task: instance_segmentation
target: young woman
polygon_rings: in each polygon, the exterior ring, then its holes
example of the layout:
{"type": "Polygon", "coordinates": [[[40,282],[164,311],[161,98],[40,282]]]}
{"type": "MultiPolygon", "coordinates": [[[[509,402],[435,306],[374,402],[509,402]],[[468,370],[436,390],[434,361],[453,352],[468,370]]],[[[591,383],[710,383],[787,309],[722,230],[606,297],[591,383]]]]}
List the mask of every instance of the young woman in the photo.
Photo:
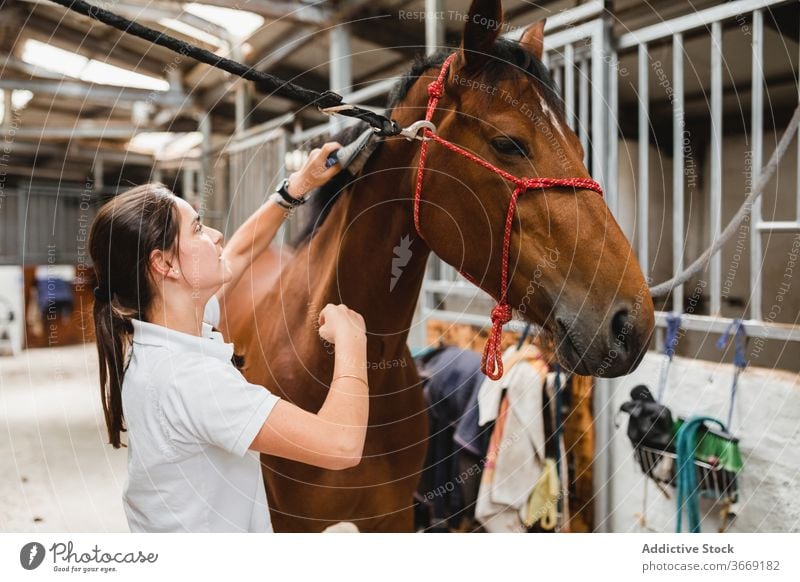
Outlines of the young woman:
{"type": "Polygon", "coordinates": [[[328,304],[319,315],[319,336],[335,345],[335,369],[326,401],[316,415],[275,396],[265,387],[248,383],[232,363],[233,346],[208,324],[218,324],[219,301],[242,275],[254,255],[267,251],[287,211],[311,189],[326,182],[341,168],[337,165],[325,170],[324,159],[340,145],[333,141],[312,152],[303,168],[290,176],[282,197],[276,192],[236,232],[224,248],[222,233],[203,224],[193,208],[161,184],[146,184],[118,196],[100,209],[90,231],[90,252],[98,282],[95,292],[94,320],[100,364],[101,397],[111,445],[121,447],[121,432],[128,432],[128,478],[122,500],[131,531],[175,532],[272,531],[258,453],[270,454],[334,470],[352,467],[360,462],[365,439],[368,407],[365,323],[361,316],[343,305],[328,304]]]}

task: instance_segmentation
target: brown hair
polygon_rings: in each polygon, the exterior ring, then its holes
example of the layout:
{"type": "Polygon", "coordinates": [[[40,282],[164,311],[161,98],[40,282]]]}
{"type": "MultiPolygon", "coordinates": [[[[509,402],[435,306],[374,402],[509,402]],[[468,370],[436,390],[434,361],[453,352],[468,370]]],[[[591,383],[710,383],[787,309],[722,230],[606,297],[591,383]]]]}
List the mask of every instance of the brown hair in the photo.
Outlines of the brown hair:
{"type": "Polygon", "coordinates": [[[123,446],[120,441],[121,432],[125,432],[121,390],[127,364],[124,360],[133,331],[132,318],[144,321],[156,294],[149,266],[150,253],[154,250],[177,250],[179,231],[179,212],[173,193],[161,182],[138,186],[112,199],[100,209],[90,229],[89,250],[96,276],[97,286],[94,307],[94,323],[99,360],[101,397],[110,443],[115,448],[123,446]]]}

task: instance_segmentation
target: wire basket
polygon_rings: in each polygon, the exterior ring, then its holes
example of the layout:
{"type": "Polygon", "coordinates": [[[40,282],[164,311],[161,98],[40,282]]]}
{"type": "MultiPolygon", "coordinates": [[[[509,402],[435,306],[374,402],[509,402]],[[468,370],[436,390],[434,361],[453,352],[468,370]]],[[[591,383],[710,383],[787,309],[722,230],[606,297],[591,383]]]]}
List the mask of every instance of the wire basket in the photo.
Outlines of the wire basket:
{"type": "MultiPolygon", "coordinates": [[[[738,487],[737,478],[738,472],[729,470],[719,463],[695,458],[694,462],[698,492],[702,495],[717,500],[728,500],[735,503],[738,498],[738,487]]],[[[634,457],[645,474],[658,483],[667,485],[674,486],[677,475],[677,456],[674,452],[656,449],[648,446],[641,445],[634,449],[634,457]]]]}

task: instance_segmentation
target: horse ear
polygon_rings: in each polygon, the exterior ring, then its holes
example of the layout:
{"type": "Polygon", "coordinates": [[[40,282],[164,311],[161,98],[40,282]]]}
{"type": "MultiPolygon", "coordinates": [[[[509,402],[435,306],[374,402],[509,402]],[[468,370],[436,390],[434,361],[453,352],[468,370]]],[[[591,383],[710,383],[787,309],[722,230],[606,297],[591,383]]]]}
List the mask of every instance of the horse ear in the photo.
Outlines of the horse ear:
{"type": "Polygon", "coordinates": [[[535,55],[537,59],[541,60],[543,54],[544,32],[546,19],[542,19],[526,28],[521,37],[519,43],[535,55]]]}
{"type": "Polygon", "coordinates": [[[499,35],[503,19],[503,15],[501,1],[473,0],[470,7],[468,18],[466,22],[461,45],[461,59],[465,67],[470,68],[478,67],[488,59],[487,55],[491,53],[491,48],[499,35]]]}

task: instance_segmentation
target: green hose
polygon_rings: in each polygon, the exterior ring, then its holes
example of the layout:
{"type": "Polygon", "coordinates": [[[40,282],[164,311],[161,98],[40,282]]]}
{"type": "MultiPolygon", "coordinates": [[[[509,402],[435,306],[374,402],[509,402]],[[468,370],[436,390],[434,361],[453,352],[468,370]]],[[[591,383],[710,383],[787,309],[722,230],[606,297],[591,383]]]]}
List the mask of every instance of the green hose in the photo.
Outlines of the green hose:
{"type": "Polygon", "coordinates": [[[715,423],[725,431],[725,425],[719,420],[709,417],[694,417],[681,425],[677,433],[677,443],[676,447],[677,455],[677,523],[676,532],[681,533],[682,527],[683,508],[686,509],[690,532],[695,533],[700,533],[700,513],[696,480],[695,457],[698,446],[697,431],[705,421],[715,423]]]}

